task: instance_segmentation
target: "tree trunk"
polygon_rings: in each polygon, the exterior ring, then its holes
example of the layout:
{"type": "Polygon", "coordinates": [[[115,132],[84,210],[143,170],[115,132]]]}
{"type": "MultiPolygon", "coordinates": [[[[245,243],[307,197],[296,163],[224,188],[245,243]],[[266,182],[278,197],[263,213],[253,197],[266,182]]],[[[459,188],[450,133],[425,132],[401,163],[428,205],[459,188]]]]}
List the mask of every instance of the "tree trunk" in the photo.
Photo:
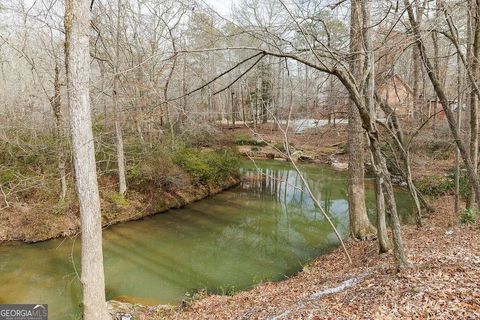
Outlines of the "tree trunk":
{"type": "Polygon", "coordinates": [[[244,90],[243,85],[240,85],[239,88],[240,102],[242,110],[242,116],[243,126],[246,126],[246,121],[247,123],[246,116],[245,106],[244,95],[244,90]]]}
{"type": "Polygon", "coordinates": [[[277,89],[275,98],[273,116],[274,114],[274,121],[273,130],[278,130],[279,128],[279,123],[280,105],[282,104],[282,100],[283,96],[282,97],[283,89],[283,68],[282,59],[280,58],[279,60],[277,73],[276,86],[277,89]]]}
{"type": "Polygon", "coordinates": [[[418,105],[420,96],[419,91],[420,93],[420,73],[421,63],[420,58],[418,53],[418,49],[414,46],[412,50],[413,68],[413,104],[412,117],[413,119],[417,119],[419,105],[418,105]]]}
{"type": "MultiPolygon", "coordinates": [[[[364,178],[364,131],[362,127],[358,109],[352,100],[349,107],[348,152],[348,197],[349,207],[350,229],[352,237],[359,239],[364,239],[375,234],[376,230],[370,222],[367,213],[365,203],[364,178]]],[[[350,43],[351,58],[350,69],[359,84],[362,80],[363,76],[362,72],[365,61],[361,53],[363,49],[363,14],[361,1],[357,0],[352,0],[351,17],[351,45],[350,43]]]]}
{"type": "Polygon", "coordinates": [[[89,99],[90,61],[89,43],[90,17],[89,1],[78,1],[68,0],[65,9],[65,45],[68,98],[71,121],[72,148],[76,185],[80,208],[81,232],[82,243],[81,248],[81,277],[83,300],[83,320],[104,320],[109,319],[106,306],[103,262],[100,202],[97,180],[91,114],[89,99]]]}
{"type": "Polygon", "coordinates": [[[117,29],[115,51],[114,73],[113,80],[113,111],[116,141],[117,160],[119,183],[119,193],[123,196],[127,189],[125,173],[125,161],[123,139],[121,124],[121,119],[119,107],[118,95],[119,91],[118,87],[119,77],[119,69],[120,59],[119,44],[121,32],[120,28],[121,24],[122,5],[121,0],[118,0],[117,5],[117,29]]]}
{"type": "MultiPolygon", "coordinates": [[[[412,115],[413,119],[418,119],[421,114],[420,108],[422,104],[419,105],[421,93],[420,82],[422,68],[422,64],[420,54],[418,48],[414,45],[412,49],[413,71],[413,106],[412,115]]],[[[419,0],[415,0],[417,22],[419,26],[421,25],[425,8],[425,4],[426,0],[424,0],[422,5],[419,4],[419,0]]]]}
{"type": "Polygon", "coordinates": [[[182,110],[180,119],[180,123],[183,127],[186,123],[187,119],[187,90],[186,61],[186,55],[182,60],[182,82],[181,80],[182,86],[182,110]]]}
{"type": "MultiPolygon", "coordinates": [[[[457,113],[457,129],[460,133],[461,127],[461,123],[462,119],[461,115],[462,111],[462,80],[461,59],[459,53],[457,53],[457,113]]],[[[458,148],[456,148],[455,163],[455,196],[454,207],[455,213],[459,213],[460,201],[460,173],[461,175],[460,166],[460,152],[458,148]]]]}
{"type": "Polygon", "coordinates": [[[258,116],[259,110],[260,112],[263,110],[262,105],[263,107],[262,94],[262,79],[260,74],[257,79],[256,91],[255,110],[255,117],[254,115],[255,127],[259,118],[258,116]],[[260,111],[259,109],[260,107],[260,111]]]}
{"type": "Polygon", "coordinates": [[[385,203],[381,181],[377,173],[375,180],[376,209],[376,221],[377,233],[379,249],[379,253],[385,253],[389,251],[391,247],[390,241],[388,237],[386,221],[385,210],[385,203]]]}
{"type": "MultiPolygon", "coordinates": [[[[383,191],[381,174],[379,170],[378,166],[374,166],[375,180],[375,185],[376,211],[376,217],[377,237],[379,249],[379,254],[386,253],[390,250],[392,246],[388,236],[387,229],[386,218],[385,211],[386,213],[385,204],[385,199],[383,191]]],[[[370,147],[370,154],[372,163],[375,163],[375,160],[370,147]]]]}
{"type": "Polygon", "coordinates": [[[52,103],[55,117],[57,145],[58,167],[59,174],[60,178],[60,187],[61,185],[60,200],[62,201],[65,199],[67,191],[66,170],[64,134],[63,126],[62,122],[61,99],[61,85],[59,75],[59,70],[57,62],[55,65],[54,91],[54,95],[52,103]]]}
{"type": "Polygon", "coordinates": [[[231,113],[232,123],[232,127],[234,130],[236,125],[235,112],[236,114],[235,105],[235,93],[231,90],[230,89],[231,93],[231,113]]]}
{"type": "Polygon", "coordinates": [[[358,109],[363,125],[368,137],[370,150],[373,156],[373,166],[376,177],[380,181],[383,191],[387,210],[390,218],[394,244],[394,253],[396,264],[399,269],[410,266],[404,247],[394,194],[389,172],[386,163],[385,159],[381,151],[379,135],[375,123],[375,118],[372,118],[375,114],[368,109],[363,98],[363,92],[359,91],[352,75],[339,69],[333,69],[330,72],[337,77],[344,85],[358,109]]]}
{"type": "MultiPolygon", "coordinates": [[[[433,60],[433,68],[434,68],[433,72],[435,72],[436,76],[442,84],[440,75],[439,56],[440,56],[439,49],[439,40],[437,30],[432,30],[431,37],[432,37],[433,49],[434,53],[433,60]]],[[[434,138],[437,138],[437,111],[439,104],[438,96],[436,97],[433,111],[432,128],[434,138]]],[[[439,16],[439,8],[440,10],[439,0],[436,0],[436,9],[435,16],[437,20],[439,16]]]]}
{"type": "MultiPolygon", "coordinates": [[[[472,85],[470,85],[469,92],[469,100],[470,122],[469,130],[470,140],[470,158],[474,168],[475,175],[478,174],[478,114],[478,101],[476,93],[472,85]]],[[[479,13],[479,7],[476,0],[469,0],[469,11],[470,23],[473,28],[473,42],[470,54],[468,58],[472,76],[474,79],[478,79],[478,60],[480,57],[480,23],[478,23],[479,13]]],[[[475,202],[480,199],[475,199],[475,192],[472,186],[467,201],[467,207],[473,209],[475,202]]]]}

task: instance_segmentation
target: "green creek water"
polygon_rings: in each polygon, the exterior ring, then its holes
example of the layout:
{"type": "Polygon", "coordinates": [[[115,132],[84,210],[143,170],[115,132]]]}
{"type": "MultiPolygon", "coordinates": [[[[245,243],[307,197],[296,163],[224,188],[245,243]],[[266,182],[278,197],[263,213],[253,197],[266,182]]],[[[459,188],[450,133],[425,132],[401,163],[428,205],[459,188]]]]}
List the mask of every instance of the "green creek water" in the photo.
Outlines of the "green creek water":
{"type": "MultiPolygon", "coordinates": [[[[288,163],[273,161],[259,161],[256,168],[252,163],[246,162],[242,165],[244,173],[249,178],[239,186],[186,207],[136,221],[112,226],[104,231],[104,256],[107,299],[128,296],[146,304],[175,303],[185,298],[185,294],[204,288],[214,292],[227,293],[236,290],[246,289],[263,280],[280,280],[301,270],[303,264],[337,246],[337,240],[319,211],[315,210],[311,198],[301,191],[302,185],[296,173],[288,163]],[[259,179],[258,168],[265,174],[265,179],[259,179]]],[[[0,303],[49,303],[50,319],[78,319],[81,292],[74,265],[79,270],[80,240],[56,239],[36,244],[11,244],[0,246],[0,303]]],[[[311,183],[313,191],[333,218],[334,223],[344,236],[348,231],[348,222],[345,174],[334,171],[328,167],[314,164],[301,166],[303,173],[311,183]]],[[[406,218],[411,212],[410,199],[406,193],[398,193],[397,198],[400,214],[406,218]]],[[[371,184],[367,183],[367,205],[371,214],[374,210],[374,197],[371,184]]]]}

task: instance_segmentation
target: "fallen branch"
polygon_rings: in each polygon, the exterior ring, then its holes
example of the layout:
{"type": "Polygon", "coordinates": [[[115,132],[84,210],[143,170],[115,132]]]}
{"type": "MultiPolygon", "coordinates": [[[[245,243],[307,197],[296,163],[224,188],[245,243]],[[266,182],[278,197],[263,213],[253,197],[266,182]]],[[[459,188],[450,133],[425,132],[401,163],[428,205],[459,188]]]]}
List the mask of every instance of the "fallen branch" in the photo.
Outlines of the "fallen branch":
{"type": "Polygon", "coordinates": [[[310,295],[308,298],[301,300],[292,307],[286,310],[282,313],[269,319],[272,320],[278,320],[284,318],[293,312],[297,311],[306,306],[306,304],[312,302],[321,298],[326,295],[335,294],[343,291],[354,286],[359,283],[361,283],[365,279],[366,273],[363,273],[357,277],[351,278],[344,281],[338,284],[337,286],[325,289],[321,291],[316,292],[310,295]]]}

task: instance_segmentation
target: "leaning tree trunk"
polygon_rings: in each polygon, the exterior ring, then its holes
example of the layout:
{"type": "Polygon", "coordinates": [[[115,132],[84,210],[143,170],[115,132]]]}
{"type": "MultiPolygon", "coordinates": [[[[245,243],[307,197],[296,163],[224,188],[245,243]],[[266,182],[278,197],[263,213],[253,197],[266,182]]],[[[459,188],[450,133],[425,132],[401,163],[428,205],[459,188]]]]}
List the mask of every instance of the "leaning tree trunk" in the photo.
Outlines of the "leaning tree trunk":
{"type": "MultiPolygon", "coordinates": [[[[413,181],[410,164],[410,157],[408,148],[405,144],[403,136],[403,132],[400,126],[400,124],[395,112],[386,102],[381,100],[380,96],[377,93],[375,96],[378,103],[381,108],[385,114],[388,121],[387,128],[389,127],[392,136],[396,143],[397,149],[400,154],[400,157],[403,163],[403,172],[401,169],[400,171],[404,179],[406,180],[408,189],[411,196],[414,201],[414,204],[416,209],[416,213],[415,217],[417,226],[420,227],[422,226],[422,216],[420,200],[418,193],[413,181]]],[[[399,169],[402,164],[398,164],[399,169]]]]}
{"type": "Polygon", "coordinates": [[[90,14],[89,1],[80,1],[68,0],[65,9],[65,45],[68,98],[70,114],[73,159],[75,170],[75,176],[76,186],[80,208],[81,232],[81,279],[83,299],[83,320],[104,320],[109,319],[106,306],[102,244],[102,236],[100,202],[96,172],[96,167],[89,95],[90,66],[89,35],[91,17],[90,14]]]}
{"type": "MultiPolygon", "coordinates": [[[[358,109],[352,100],[349,107],[348,149],[348,197],[349,207],[350,229],[352,237],[359,239],[364,239],[376,233],[375,229],[368,218],[365,202],[364,179],[364,134],[358,109]]],[[[363,49],[363,32],[362,27],[364,23],[364,18],[361,1],[357,0],[352,0],[351,17],[351,42],[350,46],[351,56],[350,68],[352,73],[356,79],[357,83],[362,83],[364,63],[365,61],[361,53],[363,49]]]]}
{"type": "Polygon", "coordinates": [[[427,54],[426,49],[420,34],[420,31],[414,17],[413,11],[408,0],[404,0],[404,4],[406,8],[414,35],[416,43],[419,49],[422,60],[433,87],[445,113],[449,127],[466,168],[468,178],[475,191],[475,195],[478,200],[480,197],[480,185],[475,169],[476,164],[472,163],[466,148],[462,140],[459,130],[457,129],[455,117],[449,106],[448,100],[444,90],[436,74],[429,58],[427,54]]]}

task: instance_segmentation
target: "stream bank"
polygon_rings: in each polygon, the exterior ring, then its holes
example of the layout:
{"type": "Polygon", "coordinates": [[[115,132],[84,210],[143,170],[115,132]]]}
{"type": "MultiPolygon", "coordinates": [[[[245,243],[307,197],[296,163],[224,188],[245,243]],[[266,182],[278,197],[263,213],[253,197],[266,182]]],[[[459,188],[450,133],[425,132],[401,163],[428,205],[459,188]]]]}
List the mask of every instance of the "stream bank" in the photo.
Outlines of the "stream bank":
{"type": "MultiPolygon", "coordinates": [[[[118,194],[118,180],[117,171],[111,162],[102,159],[103,155],[97,156],[97,171],[103,227],[127,221],[135,220],[171,209],[181,207],[240,184],[239,167],[240,155],[232,148],[197,148],[178,145],[174,149],[160,145],[146,153],[139,147],[130,153],[132,158],[127,164],[126,176],[128,189],[124,195],[118,194]]],[[[63,199],[59,199],[59,182],[55,173],[55,162],[48,158],[43,159],[26,160],[20,157],[19,161],[8,170],[0,172],[0,181],[9,181],[1,190],[10,192],[10,197],[4,199],[5,204],[0,211],[0,243],[11,241],[37,242],[60,237],[69,237],[77,235],[80,229],[79,207],[72,173],[66,177],[67,191],[63,199]],[[18,189],[22,184],[24,188],[18,189]]]]}
{"type": "MultiPolygon", "coordinates": [[[[130,191],[127,198],[123,198],[111,193],[102,193],[101,203],[102,211],[102,224],[104,228],[118,223],[137,220],[173,209],[182,207],[238,185],[242,179],[236,175],[231,175],[220,183],[211,182],[206,184],[200,184],[196,185],[190,184],[180,189],[169,191],[153,189],[148,193],[130,191]]],[[[38,207],[15,206],[15,207],[5,209],[0,212],[0,243],[11,241],[21,241],[31,243],[38,242],[60,237],[69,237],[78,235],[80,228],[80,224],[77,205],[61,213],[52,208],[38,211],[38,207]]]]}

